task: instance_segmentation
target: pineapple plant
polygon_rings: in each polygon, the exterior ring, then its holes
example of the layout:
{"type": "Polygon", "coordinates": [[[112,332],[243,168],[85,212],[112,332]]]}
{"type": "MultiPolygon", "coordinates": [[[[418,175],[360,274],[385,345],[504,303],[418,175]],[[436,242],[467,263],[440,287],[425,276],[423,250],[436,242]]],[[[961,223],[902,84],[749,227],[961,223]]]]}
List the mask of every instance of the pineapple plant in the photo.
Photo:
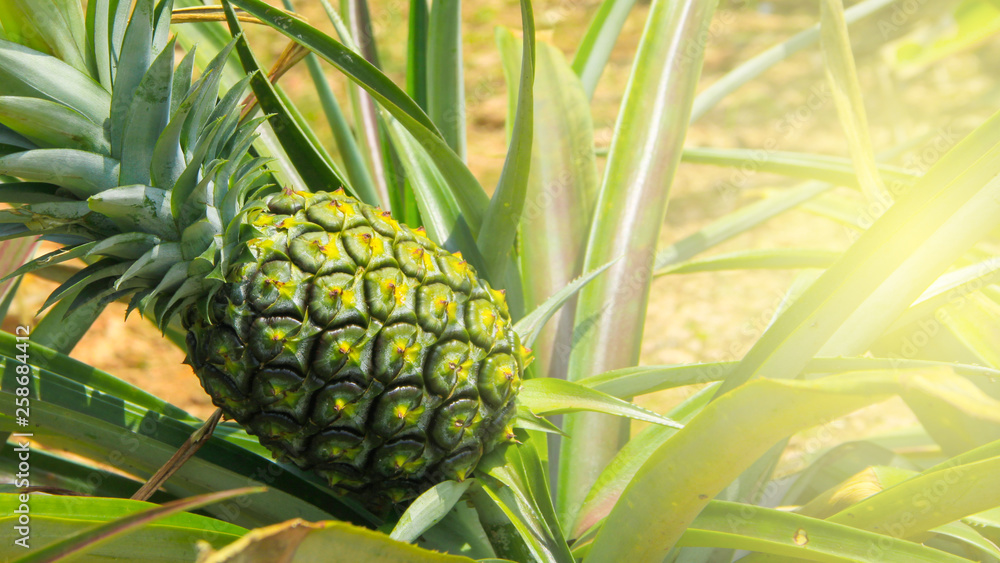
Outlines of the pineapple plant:
{"type": "MultiPolygon", "coordinates": [[[[378,18],[366,0],[320,1],[339,39],[263,0],[232,0],[218,7],[182,0],[89,0],[84,15],[77,0],[0,0],[0,186],[2,239],[43,236],[65,247],[22,266],[0,247],[0,271],[60,278],[44,319],[14,334],[1,333],[0,481],[0,526],[30,517],[31,547],[0,545],[4,558],[52,561],[74,554],[128,560],[318,560],[585,562],[773,560],[947,562],[1000,560],[1000,402],[991,378],[1000,377],[994,343],[982,320],[996,318],[996,216],[1000,211],[1000,115],[986,119],[923,172],[891,165],[912,146],[873,154],[847,27],[901,14],[894,0],[864,0],[845,10],[838,0],[821,0],[818,26],[746,61],[695,96],[705,45],[718,40],[714,21],[732,22],[734,4],[702,0],[601,3],[573,58],[534,37],[532,2],[521,0],[522,36],[503,29],[496,35],[508,88],[509,149],[496,191],[489,197],[466,165],[461,60],[461,2],[410,0],[406,92],[380,70],[372,30],[378,18]],[[721,270],[803,269],[744,358],[709,363],[639,366],[638,351],[653,277],[721,270]],[[794,152],[685,147],[685,128],[733,91],[796,51],[817,43],[851,158],[794,152]],[[117,299],[155,323],[180,347],[214,403],[232,419],[206,435],[205,421],[66,354],[106,304],[117,299]],[[674,173],[681,160],[811,179],[776,190],[657,250],[674,173]],[[702,253],[807,201],[814,212],[857,230],[843,250],[755,249],[705,258],[702,253]],[[589,100],[629,13],[645,20],[603,169],[589,100]],[[890,397],[901,398],[918,421],[899,434],[870,435],[799,453],[788,440],[890,397]],[[281,74],[300,59],[308,68],[338,149],[332,158],[281,85],[281,74]],[[247,39],[261,23],[291,41],[275,69],[263,74],[247,39]],[[353,129],[322,72],[325,61],[352,82],[353,129]],[[632,399],[680,387],[692,392],[662,414],[641,408],[632,399]],[[903,356],[893,353],[912,327],[950,337],[903,356]],[[30,451],[29,488],[18,476],[23,451],[30,451]],[[937,317],[957,293],[968,308],[937,317]],[[856,206],[885,214],[847,222],[856,206]],[[804,468],[789,471],[786,453],[801,455],[804,468]],[[623,417],[654,424],[641,429],[623,426],[623,417]],[[560,428],[540,417],[564,413],[560,428]]],[[[965,21],[966,49],[979,49],[992,27],[965,21]]],[[[903,48],[912,64],[938,56],[920,28],[920,45],[903,48]]],[[[987,20],[991,2],[971,0],[954,17],[987,20]]],[[[907,38],[909,27],[939,17],[921,12],[891,32],[907,38]]]]}
{"type": "Polygon", "coordinates": [[[140,0],[129,18],[118,58],[100,60],[91,44],[78,65],[8,40],[0,43],[6,79],[0,87],[0,123],[7,128],[9,150],[0,159],[0,172],[25,182],[9,186],[32,191],[32,201],[2,212],[5,237],[41,235],[64,243],[63,249],[28,263],[19,273],[81,256],[90,264],[54,291],[46,305],[69,300],[68,314],[91,303],[128,298],[130,306],[163,327],[178,318],[186,331],[188,360],[213,402],[281,459],[317,472],[333,487],[375,504],[407,501],[443,479],[465,480],[485,452],[514,440],[515,401],[527,356],[513,329],[503,292],[492,289],[465,260],[430,241],[423,229],[410,229],[385,212],[347,195],[342,186],[310,186],[311,193],[275,186],[265,160],[250,153],[261,118],[240,119],[247,78],[219,96],[220,76],[231,46],[220,52],[197,81],[192,82],[194,50],[174,69],[175,42],[166,36],[174,2],[140,0]]]}

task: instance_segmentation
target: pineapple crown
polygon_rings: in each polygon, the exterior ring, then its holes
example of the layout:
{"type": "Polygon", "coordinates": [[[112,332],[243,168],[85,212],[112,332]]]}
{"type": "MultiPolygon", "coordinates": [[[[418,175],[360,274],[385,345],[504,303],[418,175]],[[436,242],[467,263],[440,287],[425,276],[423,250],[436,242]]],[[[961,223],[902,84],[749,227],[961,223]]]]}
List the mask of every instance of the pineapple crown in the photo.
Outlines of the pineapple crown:
{"type": "MultiPolygon", "coordinates": [[[[223,68],[235,42],[217,54],[194,81],[194,48],[174,67],[174,39],[168,39],[172,0],[138,0],[129,17],[130,2],[91,1],[88,7],[87,26],[94,33],[76,45],[51,47],[54,42],[0,40],[0,173],[23,180],[0,185],[0,201],[13,207],[0,212],[0,240],[36,234],[67,246],[27,264],[9,277],[75,258],[83,258],[90,264],[57,288],[42,308],[64,299],[72,299],[67,313],[98,299],[102,304],[132,295],[129,308],[152,314],[162,328],[176,312],[197,301],[206,302],[222,285],[229,267],[246,259],[246,241],[255,234],[242,217],[263,205],[258,196],[271,188],[264,160],[249,153],[256,129],[266,118],[240,120],[240,99],[247,93],[248,75],[219,97],[223,68]]],[[[57,5],[69,10],[72,3],[44,0],[30,5],[57,5]]],[[[45,36],[41,26],[30,37],[45,36]]]]}

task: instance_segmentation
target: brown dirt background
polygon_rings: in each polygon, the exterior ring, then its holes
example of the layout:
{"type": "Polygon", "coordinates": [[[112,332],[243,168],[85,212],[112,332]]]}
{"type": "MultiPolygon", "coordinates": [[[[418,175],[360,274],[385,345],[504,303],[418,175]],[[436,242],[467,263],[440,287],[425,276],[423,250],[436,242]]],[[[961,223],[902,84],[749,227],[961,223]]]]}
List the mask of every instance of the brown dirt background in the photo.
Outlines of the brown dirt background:
{"type": "MultiPolygon", "coordinates": [[[[739,359],[743,356],[765,329],[796,273],[784,271],[743,271],[659,277],[653,284],[641,359],[642,364],[668,364],[739,359]]],[[[949,61],[914,70],[891,64],[895,47],[877,49],[880,29],[872,24],[852,32],[876,152],[945,125],[964,133],[994,111],[998,86],[995,71],[999,46],[995,39],[977,51],[958,54],[949,61]]],[[[820,49],[812,48],[795,55],[736,92],[689,129],[687,146],[757,148],[774,141],[776,148],[847,156],[847,147],[831,100],[812,105],[810,97],[825,86],[820,49]]],[[[493,34],[497,25],[520,29],[517,0],[477,0],[464,3],[463,12],[469,165],[484,186],[495,185],[505,153],[506,90],[493,34]]],[[[111,305],[71,355],[137,385],[202,417],[214,409],[178,350],[137,314],[123,322],[124,306],[111,305]]],[[[708,44],[699,91],[742,62],[818,21],[816,3],[792,1],[752,2],[723,0],[708,44]]],[[[773,175],[681,163],[660,241],[663,246],[697,231],[714,219],[757,199],[765,191],[795,185],[797,181],[773,175]]],[[[849,242],[846,228],[798,209],[719,246],[717,252],[776,247],[845,248],[849,242]]],[[[607,146],[648,8],[641,1],[631,14],[592,103],[597,144],[607,146]]],[[[550,41],[570,57],[599,3],[595,0],[537,0],[534,4],[540,39],[550,41]]],[[[801,438],[786,460],[845,437],[908,424],[912,419],[902,403],[892,402],[870,408],[801,438]]],[[[371,1],[376,36],[385,70],[401,84],[404,76],[407,1],[371,1]]],[[[303,68],[293,70],[282,82],[329,147],[332,140],[303,68]]],[[[32,323],[33,314],[55,284],[31,276],[25,280],[3,328],[32,323]]],[[[254,26],[248,33],[259,52],[272,59],[285,44],[275,34],[254,26]]],[[[663,411],[691,390],[644,397],[644,405],[663,411]]],[[[297,2],[312,23],[332,32],[317,2],[297,2]]],[[[344,79],[331,70],[328,75],[340,93],[344,91],[344,79]]]]}

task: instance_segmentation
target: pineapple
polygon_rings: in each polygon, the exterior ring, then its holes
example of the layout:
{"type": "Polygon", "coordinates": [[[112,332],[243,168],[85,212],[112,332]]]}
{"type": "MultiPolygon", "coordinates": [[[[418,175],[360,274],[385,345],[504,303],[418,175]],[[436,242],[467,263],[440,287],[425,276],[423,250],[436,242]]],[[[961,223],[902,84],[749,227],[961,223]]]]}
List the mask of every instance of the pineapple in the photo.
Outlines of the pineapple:
{"type": "Polygon", "coordinates": [[[218,54],[196,81],[192,80],[193,50],[175,68],[173,40],[168,40],[171,0],[139,0],[123,31],[121,14],[101,13],[101,1],[89,15],[105,33],[77,41],[81,56],[0,39],[0,173],[20,179],[0,189],[10,209],[0,212],[0,237],[9,238],[38,234],[65,246],[24,266],[19,273],[78,257],[90,264],[53,292],[47,304],[66,301],[70,312],[86,304],[129,298],[129,309],[152,317],[162,328],[178,318],[187,332],[188,361],[215,404],[278,457],[315,472],[336,489],[374,505],[406,501],[441,480],[467,478],[485,452],[514,440],[512,425],[526,355],[512,326],[502,292],[491,289],[466,262],[384,212],[353,198],[337,186],[317,186],[314,193],[276,188],[264,160],[251,151],[256,130],[265,118],[240,120],[239,101],[247,94],[247,77],[220,96],[219,85],[228,49],[218,54]]]}

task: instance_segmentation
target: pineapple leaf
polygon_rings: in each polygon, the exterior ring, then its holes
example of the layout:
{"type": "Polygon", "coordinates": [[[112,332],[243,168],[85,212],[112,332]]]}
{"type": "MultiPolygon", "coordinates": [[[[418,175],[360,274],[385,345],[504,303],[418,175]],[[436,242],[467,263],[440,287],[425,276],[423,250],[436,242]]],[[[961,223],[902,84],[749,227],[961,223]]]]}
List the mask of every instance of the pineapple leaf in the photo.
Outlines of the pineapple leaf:
{"type": "MultiPolygon", "coordinates": [[[[655,254],[676,170],[679,163],[692,103],[703,63],[705,42],[698,39],[708,32],[718,0],[687,0],[683,2],[653,0],[630,74],[599,193],[585,255],[584,270],[589,270],[623,256],[608,272],[581,290],[577,300],[575,329],[582,333],[570,353],[568,377],[575,380],[638,362],[655,254]]],[[[597,414],[589,413],[565,417],[564,428],[574,439],[565,441],[559,460],[560,488],[557,492],[557,506],[562,520],[571,520],[597,475],[623,444],[623,423],[597,414]]]]}
{"type": "Polygon", "coordinates": [[[112,76],[110,50],[111,18],[117,8],[118,0],[88,0],[87,5],[86,21],[87,49],[88,65],[91,69],[91,76],[102,85],[105,90],[110,92],[112,88],[112,76]]]}
{"type": "MultiPolygon", "coordinates": [[[[70,292],[60,301],[48,311],[38,324],[32,330],[32,345],[41,345],[63,353],[70,353],[83,337],[104,309],[103,305],[89,300],[85,307],[75,306],[79,297],[87,288],[81,288],[70,292]]],[[[111,280],[101,280],[106,284],[111,280]]]]}
{"type": "Polygon", "coordinates": [[[28,204],[44,202],[65,202],[74,200],[57,194],[60,187],[54,184],[34,182],[12,182],[0,184],[0,202],[11,204],[28,204]]]}
{"type": "Polygon", "coordinates": [[[518,408],[515,420],[515,426],[522,429],[554,434],[558,434],[565,437],[569,437],[559,427],[546,419],[535,414],[525,407],[518,408]]]}
{"type": "Polygon", "coordinates": [[[49,182],[61,185],[79,199],[84,200],[90,196],[118,185],[119,165],[117,160],[95,153],[71,149],[35,149],[0,157],[0,173],[18,177],[30,181],[49,182]]]}
{"type": "Polygon", "coordinates": [[[590,23],[573,59],[572,68],[579,77],[587,100],[592,98],[597,85],[628,16],[635,4],[635,0],[604,0],[590,23]]]}
{"type": "Polygon", "coordinates": [[[429,8],[427,0],[410,0],[408,35],[407,36],[407,93],[424,111],[428,111],[428,67],[430,63],[428,59],[428,48],[429,8]]]}
{"type": "Polygon", "coordinates": [[[831,86],[832,98],[847,140],[848,147],[861,189],[869,201],[889,205],[892,199],[877,169],[856,67],[848,35],[842,0],[820,0],[821,40],[827,79],[831,86]]]}
{"type": "Polygon", "coordinates": [[[116,259],[106,258],[88,265],[74,274],[51,293],[41,307],[40,311],[46,309],[56,303],[65,300],[70,294],[98,281],[120,276],[128,270],[130,264],[116,259]]]}
{"type": "Polygon", "coordinates": [[[125,271],[115,283],[115,288],[119,287],[133,277],[137,276],[159,278],[165,275],[173,265],[183,262],[183,258],[180,243],[161,243],[148,250],[125,271]]]}
{"type": "Polygon", "coordinates": [[[606,264],[582,275],[554,294],[530,313],[517,322],[514,329],[518,334],[523,345],[530,348],[533,344],[548,320],[571,298],[577,294],[582,288],[613,265],[618,260],[612,260],[606,264]]]}
{"type": "Polygon", "coordinates": [[[321,153],[321,149],[310,139],[290,113],[290,109],[279,95],[267,76],[262,71],[242,32],[242,26],[230,4],[226,4],[226,15],[235,43],[235,47],[246,72],[251,75],[250,83],[255,95],[263,110],[271,115],[270,121],[279,141],[307,185],[314,190],[323,190],[344,187],[353,192],[353,187],[347,185],[321,153]]]}
{"type": "Polygon", "coordinates": [[[155,235],[139,232],[126,232],[100,241],[87,252],[86,256],[107,256],[125,259],[137,259],[161,241],[155,235]]]}
{"type": "Polygon", "coordinates": [[[89,208],[110,218],[125,232],[131,231],[150,232],[168,240],[176,239],[178,232],[170,214],[171,202],[170,193],[165,190],[143,185],[127,185],[108,189],[88,198],[89,208]]]}
{"type": "Polygon", "coordinates": [[[991,214],[998,212],[1000,184],[997,174],[1000,170],[1000,114],[996,114],[960,142],[945,155],[852,245],[850,249],[777,318],[732,373],[719,392],[724,393],[758,375],[795,376],[813,355],[853,355],[852,350],[864,350],[948,268],[959,254],[993,229],[991,214]]]}
{"type": "MultiPolygon", "coordinates": [[[[890,535],[861,531],[855,528],[777,509],[713,500],[695,520],[678,542],[678,546],[722,547],[749,550],[763,554],[828,562],[861,561],[877,553],[879,560],[897,563],[968,563],[969,560],[949,553],[890,535]]],[[[760,560],[753,555],[746,558],[748,562],[760,560]]]]}
{"type": "MultiPolygon", "coordinates": [[[[544,435],[534,435],[521,431],[518,436],[522,443],[517,446],[494,451],[485,458],[479,472],[484,472],[504,485],[503,489],[493,486],[486,477],[482,478],[483,486],[513,522],[525,544],[531,547],[537,561],[550,561],[556,563],[571,563],[575,561],[569,549],[556,515],[546,477],[547,471],[539,455],[537,445],[544,447],[544,435]]],[[[533,559],[517,559],[524,562],[533,559]]]]}
{"type": "MultiPolygon", "coordinates": [[[[629,440],[608,465],[604,468],[588,493],[575,521],[565,523],[570,536],[580,538],[587,534],[594,534],[599,528],[595,525],[604,518],[641,467],[658,448],[677,433],[679,429],[658,425],[650,425],[629,440]]],[[[705,386],[687,398],[667,413],[671,418],[686,423],[709,403],[714,390],[718,385],[713,383],[705,386]]]]}
{"type": "Polygon", "coordinates": [[[892,333],[935,312],[959,296],[971,295],[978,290],[990,287],[1000,275],[1000,258],[993,257],[946,273],[940,277],[902,314],[886,329],[886,333],[892,333]]]}
{"type": "Polygon", "coordinates": [[[630,418],[676,428],[682,428],[680,424],[673,420],[602,392],[565,380],[550,378],[525,379],[518,397],[519,403],[538,415],[550,415],[586,411],[596,412],[630,418]]]}
{"type": "Polygon", "coordinates": [[[337,148],[344,162],[345,171],[349,183],[362,201],[375,206],[380,201],[373,181],[351,128],[344,115],[328,81],[324,74],[318,58],[315,54],[310,53],[306,57],[306,64],[318,93],[323,110],[336,142],[337,148]]]}
{"type": "MultiPolygon", "coordinates": [[[[174,186],[184,173],[189,161],[193,160],[195,144],[198,133],[202,130],[210,115],[205,106],[216,97],[222,75],[221,68],[232,47],[231,43],[209,64],[196,84],[183,93],[177,90],[173,91],[172,99],[182,99],[172,111],[169,122],[161,132],[153,151],[150,169],[151,178],[156,185],[165,186],[174,186]]],[[[183,78],[192,70],[193,60],[192,50],[180,64],[177,72],[183,78]]],[[[181,203],[180,198],[173,197],[177,207],[171,209],[174,216],[179,216],[181,203]]],[[[242,93],[249,78],[245,77],[233,88],[242,93]]]]}
{"type": "Polygon", "coordinates": [[[133,2],[130,0],[113,0],[114,11],[109,13],[109,34],[108,38],[109,46],[109,55],[112,85],[114,85],[121,65],[121,60],[123,49],[124,39],[126,34],[133,2]]]}
{"type": "MultiPolygon", "coordinates": [[[[691,364],[638,366],[611,371],[581,380],[577,383],[621,398],[628,398],[680,387],[724,380],[731,369],[737,365],[738,361],[727,361],[691,364]]],[[[810,379],[822,374],[839,373],[855,371],[885,371],[927,369],[936,367],[949,368],[960,375],[985,379],[1000,377],[1000,370],[983,366],[950,362],[897,358],[873,357],[816,357],[811,360],[803,370],[803,375],[810,379]]]]}
{"type": "Polygon", "coordinates": [[[123,127],[122,136],[120,184],[149,184],[151,180],[151,167],[157,141],[170,120],[173,74],[173,39],[154,61],[142,78],[134,93],[123,127]]]}
{"type": "MultiPolygon", "coordinates": [[[[741,168],[752,162],[755,171],[781,174],[785,176],[819,180],[833,184],[857,188],[861,185],[849,159],[828,155],[745,148],[686,147],[682,154],[682,162],[741,168]]],[[[877,163],[876,168],[881,178],[905,185],[911,184],[918,178],[915,173],[902,167],[877,163]]]]}
{"type": "MultiPolygon", "coordinates": [[[[796,53],[817,43],[820,38],[820,25],[818,24],[803,31],[757,55],[729,72],[720,79],[707,87],[695,98],[691,113],[691,122],[696,121],[739,87],[751,81],[778,63],[783,61],[796,53]]],[[[849,26],[882,10],[895,5],[897,0],[864,0],[852,6],[844,12],[844,19],[849,26]]]]}
{"type": "Polygon", "coordinates": [[[774,195],[740,208],[717,219],[696,232],[658,251],[654,263],[654,269],[661,270],[685,261],[738,235],[748,231],[777,216],[804,203],[833,188],[830,184],[812,181],[774,195]]]}
{"type": "MultiPolygon", "coordinates": [[[[820,424],[886,398],[906,387],[915,378],[901,372],[873,373],[860,372],[809,381],[758,379],[718,398],[705,407],[671,438],[663,442],[637,472],[614,505],[604,504],[604,512],[589,512],[587,521],[578,523],[577,527],[589,528],[611,509],[592,546],[589,557],[599,561],[608,558],[642,561],[657,560],[675,546],[685,530],[708,503],[777,442],[800,430],[820,424]],[[671,505],[672,510],[665,512],[658,509],[671,505]],[[648,514],[661,514],[660,518],[650,519],[648,514]]],[[[953,376],[942,369],[916,373],[942,382],[953,376]]]]}
{"type": "Polygon", "coordinates": [[[933,509],[915,515],[914,521],[905,526],[901,537],[912,538],[921,533],[964,517],[972,515],[995,507],[995,495],[1000,485],[1000,456],[964,463],[959,462],[959,458],[953,458],[947,467],[936,466],[910,478],[903,482],[870,496],[826,519],[830,522],[870,531],[882,530],[886,522],[894,522],[914,504],[915,495],[926,494],[927,488],[943,482],[948,484],[948,494],[946,499],[928,499],[933,509]]]}
{"type": "Polygon", "coordinates": [[[761,269],[797,269],[816,268],[825,269],[837,261],[843,252],[822,249],[784,248],[771,249],[751,250],[722,254],[699,260],[693,260],[672,265],[655,271],[653,275],[658,276],[714,271],[761,269]]]}
{"type": "MultiPolygon", "coordinates": [[[[462,41],[461,0],[440,0],[433,3],[430,10],[427,33],[426,64],[427,113],[442,134],[443,138],[461,159],[466,159],[466,116],[462,56],[462,41]]],[[[525,28],[525,36],[533,38],[533,33],[529,34],[525,28]]]]}
{"type": "Polygon", "coordinates": [[[84,256],[98,243],[96,241],[81,244],[71,247],[63,247],[32,260],[17,269],[0,280],[2,282],[37,270],[46,267],[84,256]]]}
{"type": "Polygon", "coordinates": [[[408,507],[390,533],[389,538],[406,543],[414,543],[423,534],[443,519],[459,501],[472,484],[472,480],[458,482],[449,480],[439,483],[422,494],[408,507]]]}
{"type": "Polygon", "coordinates": [[[478,251],[471,227],[468,223],[468,215],[462,212],[461,204],[454,191],[449,189],[448,179],[444,175],[421,144],[396,120],[390,117],[387,121],[387,129],[399,156],[407,177],[409,186],[413,189],[423,225],[432,240],[439,241],[449,250],[459,250],[477,269],[482,265],[478,257],[478,251]]]}
{"type": "MultiPolygon", "coordinates": [[[[593,151],[593,126],[588,102],[579,81],[561,51],[548,43],[538,42],[536,56],[537,61],[533,94],[535,108],[531,171],[518,234],[519,285],[524,288],[524,310],[531,311],[582,274],[583,255],[591,221],[598,185],[597,167],[593,151]]],[[[548,324],[529,346],[538,360],[536,371],[544,369],[547,376],[565,378],[567,354],[560,352],[572,342],[572,326],[576,302],[572,298],[556,312],[556,320],[548,324]]],[[[509,31],[502,29],[496,32],[505,74],[511,84],[519,74],[522,45],[509,31]]],[[[512,125],[516,109],[517,90],[510,87],[508,98],[508,123],[512,125]]]]}
{"type": "Polygon", "coordinates": [[[171,89],[171,103],[169,115],[173,118],[178,108],[190,91],[193,81],[193,76],[195,61],[197,50],[196,46],[189,49],[180,62],[174,70],[173,83],[171,89]]]}
{"type": "Polygon", "coordinates": [[[110,147],[104,129],[75,110],[60,103],[43,99],[15,96],[0,96],[0,122],[22,135],[40,148],[71,148],[110,156],[110,147]]]}
{"type": "MultiPolygon", "coordinates": [[[[117,62],[113,61],[116,71],[111,95],[110,130],[112,156],[121,159],[125,144],[124,129],[136,91],[154,59],[152,42],[154,6],[155,0],[137,0],[135,8],[127,23],[117,62]]],[[[124,2],[127,11],[129,2],[124,2]]],[[[119,12],[123,11],[120,4],[119,12]]]]}
{"type": "Polygon", "coordinates": [[[488,537],[497,556],[503,558],[502,561],[535,561],[549,563],[555,560],[544,549],[516,509],[513,493],[509,489],[484,480],[479,486],[472,489],[470,496],[482,526],[488,537]]]}
{"type": "MultiPolygon", "coordinates": [[[[47,456],[41,451],[32,451],[32,469],[40,471],[50,468],[50,475],[70,471],[78,473],[70,480],[86,482],[88,476],[99,482],[95,497],[117,497],[103,498],[31,494],[32,528],[32,547],[36,550],[92,528],[98,524],[122,518],[156,506],[149,503],[126,498],[139,484],[112,473],[85,466],[80,466],[71,461],[47,456]],[[115,487],[106,487],[111,482],[115,487]]],[[[193,561],[197,553],[196,542],[205,541],[216,547],[221,547],[244,535],[248,530],[214,518],[190,513],[181,513],[168,516],[157,522],[145,524],[142,529],[93,547],[83,558],[130,560],[136,561],[145,560],[150,556],[150,545],[155,544],[158,558],[175,561],[193,561]]],[[[19,503],[16,494],[1,494],[0,509],[11,515],[19,503]]]]}
{"type": "Polygon", "coordinates": [[[244,9],[281,33],[312,51],[336,67],[354,82],[363,88],[391,114],[413,137],[439,169],[447,184],[441,188],[453,192],[453,198],[459,205],[469,231],[474,235],[478,234],[488,202],[485,192],[465,165],[443,139],[440,133],[423,110],[386,76],[356,53],[315,28],[272,7],[260,0],[232,0],[232,4],[244,9]]]}
{"type": "Polygon", "coordinates": [[[336,554],[336,558],[346,561],[369,561],[383,563],[475,563],[471,558],[439,553],[390,539],[383,534],[341,522],[307,522],[299,517],[286,522],[253,530],[242,538],[217,551],[203,553],[198,563],[226,563],[244,561],[280,560],[284,561],[303,560],[314,560],[322,554],[336,554]]]}
{"type": "Polygon", "coordinates": [[[85,32],[83,21],[82,4],[73,0],[6,0],[0,4],[0,15],[8,39],[15,41],[50,54],[83,72],[89,72],[84,47],[85,32]]]}
{"type": "Polygon", "coordinates": [[[75,109],[96,124],[103,124],[109,115],[111,104],[111,97],[105,89],[88,75],[70,66],[58,59],[11,42],[0,40],[0,94],[7,96],[22,96],[40,98],[54,101],[75,109]]]}
{"type": "Polygon", "coordinates": [[[96,527],[90,528],[35,551],[20,559],[25,563],[38,563],[54,561],[83,553],[105,541],[120,535],[135,531],[141,527],[178,513],[199,508],[225,500],[263,492],[263,487],[248,487],[239,489],[211,493],[169,502],[162,505],[154,505],[150,508],[108,522],[96,527]]]}
{"type": "Polygon", "coordinates": [[[512,261],[511,250],[514,244],[524,205],[532,162],[532,146],[534,134],[534,102],[533,94],[536,60],[534,17],[530,0],[521,0],[523,34],[521,63],[516,110],[507,154],[498,184],[484,218],[477,242],[485,263],[487,277],[497,285],[501,284],[512,261]]]}
{"type": "MultiPolygon", "coordinates": [[[[6,145],[12,149],[10,152],[18,152],[22,149],[29,149],[40,148],[32,142],[0,122],[0,146],[6,145]]],[[[10,154],[8,152],[3,154],[10,154]]]]}

